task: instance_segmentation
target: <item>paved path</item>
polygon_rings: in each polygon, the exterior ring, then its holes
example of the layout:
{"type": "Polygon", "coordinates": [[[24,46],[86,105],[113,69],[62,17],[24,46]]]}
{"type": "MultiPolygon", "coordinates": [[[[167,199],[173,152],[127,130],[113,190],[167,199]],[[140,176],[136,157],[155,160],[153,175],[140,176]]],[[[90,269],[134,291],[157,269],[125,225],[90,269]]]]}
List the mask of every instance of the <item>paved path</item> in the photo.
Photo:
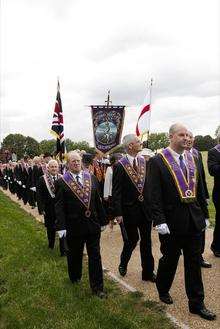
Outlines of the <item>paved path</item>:
{"type": "MultiPolygon", "coordinates": [[[[207,307],[214,311],[217,315],[217,320],[211,322],[200,319],[198,316],[193,315],[188,312],[186,293],[185,295],[183,264],[182,255],[180,258],[179,264],[174,283],[170,292],[174,300],[174,304],[166,307],[167,312],[168,312],[178,320],[192,329],[198,329],[207,328],[220,329],[220,259],[213,256],[213,255],[209,248],[212,238],[212,230],[208,228],[206,235],[206,244],[205,259],[212,263],[212,269],[202,269],[205,291],[205,303],[207,307]]],[[[102,234],[101,245],[103,266],[109,270],[115,275],[121,278],[117,270],[119,262],[119,258],[122,247],[122,241],[119,227],[115,225],[113,231],[108,227],[102,234]]],[[[155,301],[159,301],[157,292],[154,283],[143,282],[141,279],[141,272],[139,247],[138,245],[134,251],[128,267],[128,274],[122,279],[128,284],[142,292],[147,299],[155,301]]],[[[38,221],[42,221],[42,216],[39,215],[36,209],[32,210],[29,206],[24,206],[22,202],[18,201],[16,197],[10,194],[10,192],[4,191],[12,200],[20,204],[20,206],[35,217],[38,221]]],[[[159,243],[157,233],[153,230],[153,252],[155,259],[155,266],[157,267],[159,256],[160,258],[159,243]]]]}

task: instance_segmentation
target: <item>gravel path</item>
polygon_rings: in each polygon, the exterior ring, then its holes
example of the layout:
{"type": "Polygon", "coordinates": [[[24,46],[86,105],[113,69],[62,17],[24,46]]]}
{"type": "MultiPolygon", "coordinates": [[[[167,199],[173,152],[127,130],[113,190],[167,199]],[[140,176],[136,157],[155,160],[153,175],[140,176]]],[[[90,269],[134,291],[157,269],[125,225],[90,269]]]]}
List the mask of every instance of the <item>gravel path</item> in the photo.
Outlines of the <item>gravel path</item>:
{"type": "MultiPolygon", "coordinates": [[[[171,293],[175,304],[166,306],[166,310],[179,321],[183,323],[192,329],[199,329],[206,328],[220,329],[220,259],[215,257],[212,253],[209,248],[212,238],[212,229],[208,229],[206,235],[206,244],[205,259],[212,263],[212,269],[202,269],[204,285],[205,287],[205,303],[208,308],[217,314],[217,320],[211,322],[203,320],[199,317],[188,312],[187,301],[184,285],[183,263],[182,256],[180,258],[179,264],[175,279],[170,293],[171,293]]],[[[102,233],[101,246],[102,258],[103,266],[121,279],[117,269],[118,267],[120,254],[122,247],[122,240],[120,231],[118,225],[115,225],[112,231],[109,227],[102,233]]],[[[140,257],[139,246],[137,246],[132,255],[128,268],[128,274],[122,279],[128,284],[142,292],[147,299],[155,301],[159,301],[155,284],[148,282],[143,282],[141,279],[140,257]]],[[[12,195],[7,191],[2,191],[14,201],[20,204],[20,206],[37,219],[37,220],[42,222],[42,216],[39,215],[36,209],[32,209],[28,206],[23,205],[22,201],[18,201],[16,197],[12,195]]],[[[159,243],[157,233],[153,230],[152,242],[153,240],[153,252],[155,259],[155,266],[157,269],[158,260],[160,256],[159,243]]]]}
{"type": "MultiPolygon", "coordinates": [[[[195,315],[193,315],[188,312],[187,299],[185,292],[184,283],[183,262],[182,255],[180,258],[179,264],[174,283],[170,292],[174,300],[174,304],[166,307],[167,312],[168,312],[178,320],[193,329],[211,328],[216,329],[220,329],[220,259],[215,257],[212,253],[209,248],[212,238],[212,230],[208,228],[206,236],[206,244],[205,259],[212,263],[212,269],[202,269],[205,291],[205,305],[217,314],[217,321],[206,321],[195,315]]],[[[121,278],[117,269],[119,262],[119,258],[122,247],[122,243],[121,234],[118,226],[114,226],[113,232],[108,227],[102,234],[102,239],[101,243],[102,247],[102,255],[103,265],[112,272],[121,278]]],[[[139,246],[137,246],[132,255],[132,257],[129,263],[127,275],[122,279],[127,283],[143,293],[149,300],[159,301],[155,284],[148,282],[143,282],[141,279],[140,257],[139,246]]],[[[153,252],[157,269],[158,261],[160,256],[158,234],[153,230],[153,252]]]]}

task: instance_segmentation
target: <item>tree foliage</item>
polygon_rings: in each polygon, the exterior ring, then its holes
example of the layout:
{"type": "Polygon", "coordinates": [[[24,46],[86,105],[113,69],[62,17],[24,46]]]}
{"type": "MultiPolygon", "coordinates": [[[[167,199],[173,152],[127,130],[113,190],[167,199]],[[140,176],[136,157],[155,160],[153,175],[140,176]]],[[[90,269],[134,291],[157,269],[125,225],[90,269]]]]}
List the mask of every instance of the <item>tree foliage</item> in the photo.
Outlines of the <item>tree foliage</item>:
{"type": "Polygon", "coordinates": [[[214,147],[216,143],[215,139],[214,139],[209,135],[204,136],[200,135],[196,135],[198,136],[195,136],[194,145],[194,147],[198,149],[200,151],[207,151],[213,147],[214,147]]]}
{"type": "Polygon", "coordinates": [[[151,150],[156,150],[164,148],[168,146],[169,142],[168,134],[163,132],[161,133],[152,133],[149,135],[148,144],[148,148],[153,149],[151,150]]]}

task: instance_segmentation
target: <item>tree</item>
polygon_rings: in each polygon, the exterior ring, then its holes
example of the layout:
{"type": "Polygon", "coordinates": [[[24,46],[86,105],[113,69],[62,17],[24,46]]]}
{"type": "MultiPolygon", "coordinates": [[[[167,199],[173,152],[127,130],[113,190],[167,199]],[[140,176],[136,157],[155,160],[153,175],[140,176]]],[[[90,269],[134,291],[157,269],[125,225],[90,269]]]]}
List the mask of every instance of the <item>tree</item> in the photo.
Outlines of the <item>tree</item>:
{"type": "Polygon", "coordinates": [[[213,147],[214,147],[215,143],[215,140],[209,135],[204,136],[200,135],[196,135],[198,136],[195,136],[194,144],[195,148],[196,148],[200,151],[207,151],[213,147]]]}
{"type": "Polygon", "coordinates": [[[8,134],[3,140],[2,144],[2,148],[8,150],[12,153],[14,153],[13,152],[17,154],[18,159],[22,158],[25,152],[25,145],[26,137],[21,134],[8,134]]]}
{"type": "Polygon", "coordinates": [[[24,155],[27,155],[33,158],[35,155],[39,155],[40,151],[39,143],[33,138],[29,136],[28,135],[25,139],[24,151],[24,155]]]}
{"type": "Polygon", "coordinates": [[[220,125],[216,128],[215,135],[217,137],[218,137],[220,133],[220,125]]]}
{"type": "Polygon", "coordinates": [[[54,139],[50,139],[52,140],[42,140],[39,144],[39,150],[41,154],[50,153],[51,155],[55,153],[56,149],[56,140],[54,139]]]}
{"type": "Polygon", "coordinates": [[[161,133],[151,133],[149,136],[148,143],[148,147],[153,150],[156,150],[164,148],[168,146],[169,145],[169,141],[168,134],[163,132],[161,133]]]}

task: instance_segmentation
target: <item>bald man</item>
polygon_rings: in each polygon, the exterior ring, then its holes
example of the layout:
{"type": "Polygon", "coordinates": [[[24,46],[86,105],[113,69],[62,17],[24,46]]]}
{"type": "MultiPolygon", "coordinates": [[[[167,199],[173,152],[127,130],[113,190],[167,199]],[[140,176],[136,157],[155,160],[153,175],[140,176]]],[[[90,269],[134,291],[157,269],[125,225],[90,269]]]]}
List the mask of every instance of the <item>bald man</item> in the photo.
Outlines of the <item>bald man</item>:
{"type": "Polygon", "coordinates": [[[205,219],[208,218],[208,213],[206,201],[204,195],[198,164],[190,152],[185,151],[188,134],[187,128],[180,124],[175,124],[170,127],[169,134],[170,142],[169,147],[165,148],[162,152],[149,160],[148,180],[149,188],[149,198],[151,206],[151,212],[152,218],[160,239],[162,256],[159,261],[156,283],[160,300],[167,304],[172,304],[173,300],[169,293],[176,271],[180,255],[183,253],[184,260],[185,282],[185,286],[188,299],[189,311],[207,320],[213,320],[216,318],[215,314],[208,310],[204,304],[204,291],[202,279],[200,262],[202,233],[206,227],[205,219]]]}

